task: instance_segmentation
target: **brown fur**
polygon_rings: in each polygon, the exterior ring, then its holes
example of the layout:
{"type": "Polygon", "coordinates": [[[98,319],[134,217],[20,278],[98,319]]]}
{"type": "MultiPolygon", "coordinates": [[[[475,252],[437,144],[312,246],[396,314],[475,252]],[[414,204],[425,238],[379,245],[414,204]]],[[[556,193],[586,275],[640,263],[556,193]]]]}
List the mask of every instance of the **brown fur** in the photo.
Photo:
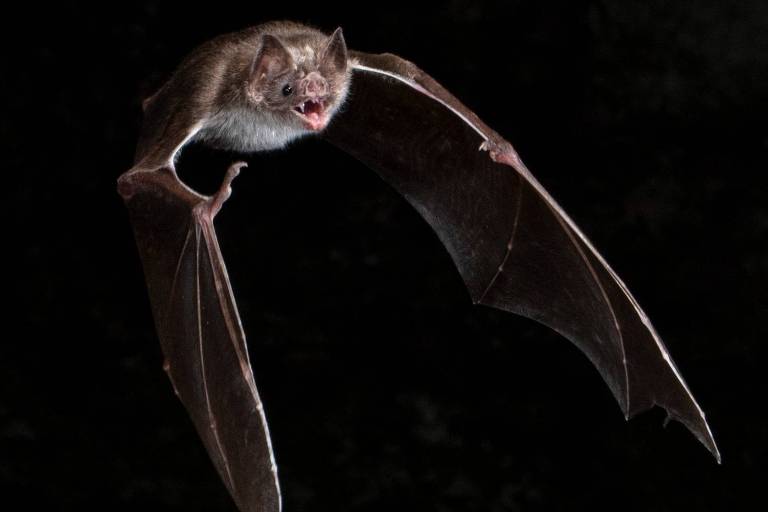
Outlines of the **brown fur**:
{"type": "Polygon", "coordinates": [[[173,159],[183,144],[194,138],[217,146],[244,151],[256,151],[281,147],[287,142],[312,131],[307,129],[293,109],[304,98],[298,90],[302,78],[312,71],[318,72],[327,83],[327,95],[323,96],[329,118],[334,113],[346,96],[350,75],[345,44],[340,30],[331,37],[316,29],[298,23],[284,21],[268,23],[217,37],[199,46],[182,61],[168,80],[158,91],[143,102],[145,116],[135,158],[135,170],[151,170],[166,165],[173,166],[173,159]],[[274,37],[285,50],[272,67],[261,67],[271,72],[257,76],[255,68],[267,35],[274,37]],[[291,85],[294,91],[288,98],[282,92],[285,85],[291,85]]]}

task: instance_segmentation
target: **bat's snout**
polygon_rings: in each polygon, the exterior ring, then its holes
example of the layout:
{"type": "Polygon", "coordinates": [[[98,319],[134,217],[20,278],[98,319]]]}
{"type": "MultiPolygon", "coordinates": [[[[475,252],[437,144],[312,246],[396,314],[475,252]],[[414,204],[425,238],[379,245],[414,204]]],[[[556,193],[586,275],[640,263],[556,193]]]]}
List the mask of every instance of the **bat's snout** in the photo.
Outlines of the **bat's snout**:
{"type": "Polygon", "coordinates": [[[318,73],[316,72],[311,72],[306,77],[301,80],[299,87],[299,92],[307,97],[314,98],[327,96],[329,88],[327,80],[318,73]]]}

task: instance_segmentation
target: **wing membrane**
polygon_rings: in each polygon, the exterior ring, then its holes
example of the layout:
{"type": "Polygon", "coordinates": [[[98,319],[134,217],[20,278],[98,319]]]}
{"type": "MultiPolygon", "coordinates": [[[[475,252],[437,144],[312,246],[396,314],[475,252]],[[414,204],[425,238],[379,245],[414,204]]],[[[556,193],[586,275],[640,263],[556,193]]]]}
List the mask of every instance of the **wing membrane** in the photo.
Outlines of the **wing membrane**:
{"type": "Polygon", "coordinates": [[[703,414],[649,320],[629,291],[574,223],[529,172],[510,145],[429,76],[410,63],[391,54],[375,55],[355,53],[355,69],[349,103],[324,133],[327,140],[359,159],[401,193],[433,228],[451,256],[468,289],[473,301],[525,316],[549,326],[576,344],[597,368],[628,418],[655,405],[665,408],[669,416],[680,421],[719,459],[718,450],[703,414]],[[493,156],[477,150],[482,144],[493,156]]]}
{"type": "Polygon", "coordinates": [[[186,188],[171,170],[165,168],[152,172],[132,173],[120,186],[129,211],[144,269],[156,325],[166,362],[164,366],[179,397],[189,413],[202,440],[222,479],[241,510],[256,512],[280,511],[280,495],[272,449],[262,404],[255,386],[242,327],[212,222],[217,211],[225,199],[240,164],[236,164],[229,172],[221,191],[214,197],[201,196],[186,188]]]}

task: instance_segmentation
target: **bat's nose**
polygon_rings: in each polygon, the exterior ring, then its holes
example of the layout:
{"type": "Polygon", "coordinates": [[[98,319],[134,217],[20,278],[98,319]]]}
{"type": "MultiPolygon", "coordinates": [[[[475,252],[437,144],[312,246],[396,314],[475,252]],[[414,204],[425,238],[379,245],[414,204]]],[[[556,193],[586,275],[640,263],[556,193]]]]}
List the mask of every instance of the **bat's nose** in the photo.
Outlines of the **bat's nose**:
{"type": "Polygon", "coordinates": [[[317,72],[311,72],[301,81],[300,88],[304,95],[311,97],[316,97],[325,96],[328,91],[328,85],[326,80],[317,72]]]}

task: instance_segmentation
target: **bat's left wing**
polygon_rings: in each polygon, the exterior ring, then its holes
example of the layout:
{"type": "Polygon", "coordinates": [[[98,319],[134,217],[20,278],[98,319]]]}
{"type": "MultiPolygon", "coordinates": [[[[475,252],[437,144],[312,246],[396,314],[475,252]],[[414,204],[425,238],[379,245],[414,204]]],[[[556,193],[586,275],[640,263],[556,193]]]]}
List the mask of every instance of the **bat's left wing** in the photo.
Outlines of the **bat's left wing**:
{"type": "Polygon", "coordinates": [[[186,408],[218,472],[242,512],[280,512],[280,493],[270,439],[262,405],[255,384],[243,331],[234,298],[213,226],[213,219],[230,193],[230,184],[243,164],[238,162],[231,167],[219,192],[211,197],[199,195],[182,183],[172,168],[167,166],[147,171],[129,171],[120,178],[119,190],[128,208],[143,266],[157,330],[165,358],[165,369],[178,396],[186,408]]]}
{"type": "Polygon", "coordinates": [[[649,320],[622,281],[563,210],[531,174],[508,143],[427,74],[409,62],[390,54],[375,55],[352,52],[353,79],[348,102],[324,133],[325,138],[375,170],[416,208],[445,245],[465,282],[473,301],[526,316],[549,326],[576,344],[598,369],[628,418],[657,404],[665,409],[669,417],[680,421],[719,459],[719,453],[704,415],[649,320]]]}

